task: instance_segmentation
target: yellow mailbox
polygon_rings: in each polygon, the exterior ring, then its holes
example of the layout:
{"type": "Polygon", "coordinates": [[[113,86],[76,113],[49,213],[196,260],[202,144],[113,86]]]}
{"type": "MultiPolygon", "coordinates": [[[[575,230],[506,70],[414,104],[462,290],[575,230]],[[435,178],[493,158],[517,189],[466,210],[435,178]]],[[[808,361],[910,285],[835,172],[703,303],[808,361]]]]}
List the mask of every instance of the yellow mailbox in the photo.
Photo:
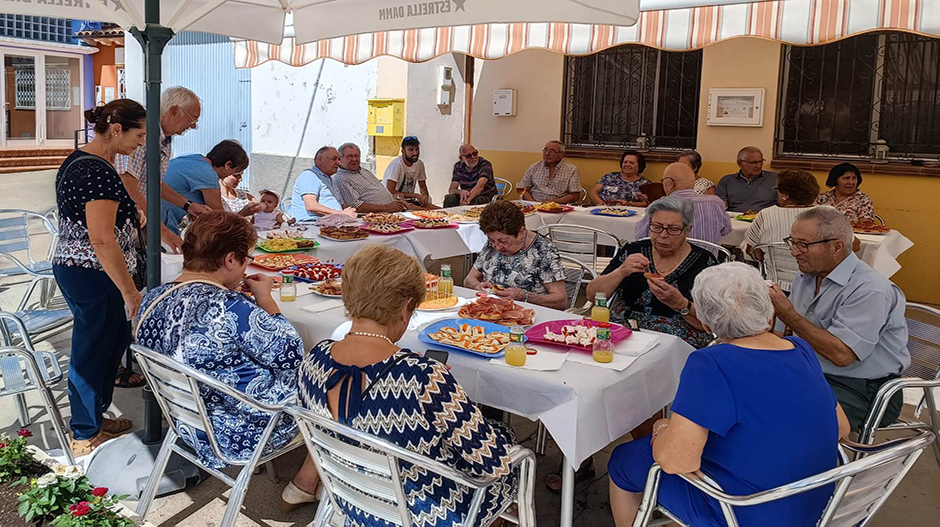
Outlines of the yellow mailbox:
{"type": "Polygon", "coordinates": [[[404,109],[405,103],[405,99],[368,99],[368,135],[372,136],[389,137],[401,137],[404,132],[404,127],[405,113],[404,109]]]}

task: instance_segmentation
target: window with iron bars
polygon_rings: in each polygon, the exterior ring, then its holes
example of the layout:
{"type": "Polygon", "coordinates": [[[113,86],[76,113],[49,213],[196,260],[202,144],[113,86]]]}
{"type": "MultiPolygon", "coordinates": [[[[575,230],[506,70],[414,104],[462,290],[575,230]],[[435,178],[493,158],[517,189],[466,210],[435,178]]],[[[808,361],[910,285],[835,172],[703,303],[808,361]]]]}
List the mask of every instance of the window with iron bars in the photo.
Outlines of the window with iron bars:
{"type": "Polygon", "coordinates": [[[890,159],[940,158],[940,39],[898,32],[885,32],[860,35],[822,46],[806,47],[784,46],[776,148],[776,154],[865,160],[873,158],[875,148],[882,141],[888,146],[890,159]]]}
{"type": "Polygon", "coordinates": [[[695,149],[697,132],[702,60],[702,51],[668,52],[640,45],[623,45],[588,56],[566,58],[564,105],[564,141],[569,146],[625,148],[633,147],[640,136],[645,134],[650,148],[666,150],[695,149]]]}

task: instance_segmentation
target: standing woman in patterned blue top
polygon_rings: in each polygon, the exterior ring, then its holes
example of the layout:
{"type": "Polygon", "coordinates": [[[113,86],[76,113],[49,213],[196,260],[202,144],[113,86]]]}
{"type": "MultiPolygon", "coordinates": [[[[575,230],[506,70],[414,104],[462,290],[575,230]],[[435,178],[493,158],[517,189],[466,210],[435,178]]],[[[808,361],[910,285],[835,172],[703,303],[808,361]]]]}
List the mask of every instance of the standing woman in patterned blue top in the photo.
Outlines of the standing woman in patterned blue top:
{"type": "MultiPolygon", "coordinates": [[[[346,337],[339,341],[324,340],[312,349],[300,368],[299,401],[303,407],[442,463],[475,478],[502,477],[485,494],[477,521],[477,525],[487,525],[512,502],[516,477],[510,470],[509,447],[514,443],[510,429],[487,421],[443,364],[414,354],[395,345],[405,332],[414,310],[425,297],[424,273],[415,259],[385,245],[368,245],[348,260],[343,271],[343,302],[353,325],[346,337]]],[[[414,525],[442,527],[462,525],[472,501],[472,491],[400,460],[404,492],[414,525]]],[[[284,491],[284,499],[313,493],[317,485],[316,473],[309,458],[298,476],[284,491]]],[[[348,525],[387,526],[387,522],[364,513],[337,498],[348,525]]]]}
{"type": "Polygon", "coordinates": [[[140,289],[144,286],[145,262],[138,254],[141,213],[125,189],[113,163],[116,154],[130,154],[145,141],[145,109],[138,103],[128,99],[118,99],[106,105],[85,111],[85,120],[94,125],[95,137],[91,142],[68,156],[59,169],[56,179],[56,201],[59,212],[59,238],[52,261],[54,275],[74,318],[74,324],[69,371],[68,394],[71,410],[71,448],[76,457],[88,454],[105,441],[130,430],[134,424],[128,419],[111,420],[102,416],[110,405],[115,385],[114,381],[121,357],[131,342],[130,318],[137,314],[141,301],[140,289]]]}
{"type": "MultiPolygon", "coordinates": [[[[271,277],[259,274],[245,276],[257,238],[253,226],[236,213],[212,211],[200,215],[188,228],[182,248],[184,259],[183,272],[176,281],[151,290],[143,300],[137,335],[140,344],[208,375],[263,403],[276,405],[296,392],[297,369],[303,356],[303,342],[295,329],[281,313],[271,294],[273,282],[271,277]],[[253,298],[240,291],[243,281],[253,298]]],[[[220,393],[199,387],[222,453],[229,458],[246,459],[252,455],[269,420],[268,416],[220,393]]],[[[181,437],[210,467],[221,468],[226,465],[215,456],[204,433],[177,421],[181,437]]],[[[279,448],[296,437],[296,426],[291,418],[283,417],[275,429],[265,451],[279,448]]]]}

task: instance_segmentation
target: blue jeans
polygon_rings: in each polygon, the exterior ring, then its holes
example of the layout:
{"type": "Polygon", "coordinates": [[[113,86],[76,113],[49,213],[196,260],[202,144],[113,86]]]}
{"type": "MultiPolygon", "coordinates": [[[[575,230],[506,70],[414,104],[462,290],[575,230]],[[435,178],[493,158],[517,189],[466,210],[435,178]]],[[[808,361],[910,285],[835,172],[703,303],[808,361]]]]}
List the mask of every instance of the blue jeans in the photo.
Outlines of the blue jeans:
{"type": "Polygon", "coordinates": [[[126,316],[124,301],[119,290],[103,271],[77,267],[55,265],[53,269],[54,275],[74,318],[71,355],[68,376],[68,396],[71,409],[70,429],[74,440],[87,440],[98,434],[102,424],[102,414],[111,404],[116,373],[122,356],[131,342],[131,328],[126,316]]]}

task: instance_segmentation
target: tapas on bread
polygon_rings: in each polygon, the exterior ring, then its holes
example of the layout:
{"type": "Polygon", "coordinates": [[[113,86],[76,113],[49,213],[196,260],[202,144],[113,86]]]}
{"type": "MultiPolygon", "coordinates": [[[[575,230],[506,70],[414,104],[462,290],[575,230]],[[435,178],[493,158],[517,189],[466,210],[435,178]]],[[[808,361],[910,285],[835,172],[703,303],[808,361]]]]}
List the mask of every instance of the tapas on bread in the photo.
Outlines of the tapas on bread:
{"type": "Polygon", "coordinates": [[[455,225],[449,220],[444,218],[438,219],[422,219],[411,220],[410,224],[417,228],[427,229],[449,228],[455,225]]]}
{"type": "Polygon", "coordinates": [[[339,227],[321,227],[319,232],[320,236],[334,240],[341,241],[348,241],[366,238],[370,235],[356,226],[343,226],[339,227]]]}
{"type": "Polygon", "coordinates": [[[887,227],[878,223],[874,219],[866,218],[852,224],[853,230],[855,233],[868,234],[885,234],[891,230],[887,227]]]}
{"type": "Polygon", "coordinates": [[[618,207],[603,207],[590,210],[590,214],[595,215],[618,217],[629,217],[635,215],[637,212],[630,209],[618,207]]]}
{"type": "Polygon", "coordinates": [[[491,297],[487,296],[479,298],[473,302],[460,308],[459,317],[488,321],[507,326],[518,325],[528,325],[534,322],[535,313],[533,309],[523,308],[510,299],[491,297]]]}
{"type": "Polygon", "coordinates": [[[372,224],[397,223],[401,223],[407,221],[407,218],[397,213],[369,213],[362,217],[363,222],[372,224]]]}
{"type": "Polygon", "coordinates": [[[371,223],[361,227],[362,230],[378,234],[386,234],[384,235],[396,234],[413,230],[413,227],[396,223],[371,223]]]}
{"type": "Polygon", "coordinates": [[[553,202],[546,202],[548,203],[543,203],[537,206],[535,210],[542,212],[557,213],[570,211],[575,209],[570,206],[561,205],[557,203],[553,202]]]}
{"type": "Polygon", "coordinates": [[[532,204],[527,203],[523,201],[512,201],[516,206],[520,208],[524,215],[528,215],[532,214],[536,212],[536,206],[532,204]]]}
{"type": "Polygon", "coordinates": [[[664,278],[660,273],[656,272],[648,271],[649,272],[644,272],[644,277],[648,279],[649,280],[663,280],[664,278]]]}
{"type": "Polygon", "coordinates": [[[440,343],[480,353],[495,354],[501,351],[509,342],[509,334],[505,332],[491,332],[487,333],[484,327],[463,323],[456,327],[449,326],[441,327],[437,331],[427,334],[430,338],[440,343]]]}
{"type": "Polygon", "coordinates": [[[427,219],[448,219],[451,215],[450,213],[438,210],[417,210],[410,213],[418,218],[427,219]]]}
{"type": "Polygon", "coordinates": [[[254,257],[252,264],[266,269],[275,271],[299,264],[308,264],[320,262],[318,258],[312,256],[300,254],[271,254],[254,257]]]}
{"type": "Polygon", "coordinates": [[[313,292],[322,296],[338,298],[341,298],[342,294],[342,278],[332,278],[323,281],[317,282],[311,285],[310,288],[313,292]]]}

